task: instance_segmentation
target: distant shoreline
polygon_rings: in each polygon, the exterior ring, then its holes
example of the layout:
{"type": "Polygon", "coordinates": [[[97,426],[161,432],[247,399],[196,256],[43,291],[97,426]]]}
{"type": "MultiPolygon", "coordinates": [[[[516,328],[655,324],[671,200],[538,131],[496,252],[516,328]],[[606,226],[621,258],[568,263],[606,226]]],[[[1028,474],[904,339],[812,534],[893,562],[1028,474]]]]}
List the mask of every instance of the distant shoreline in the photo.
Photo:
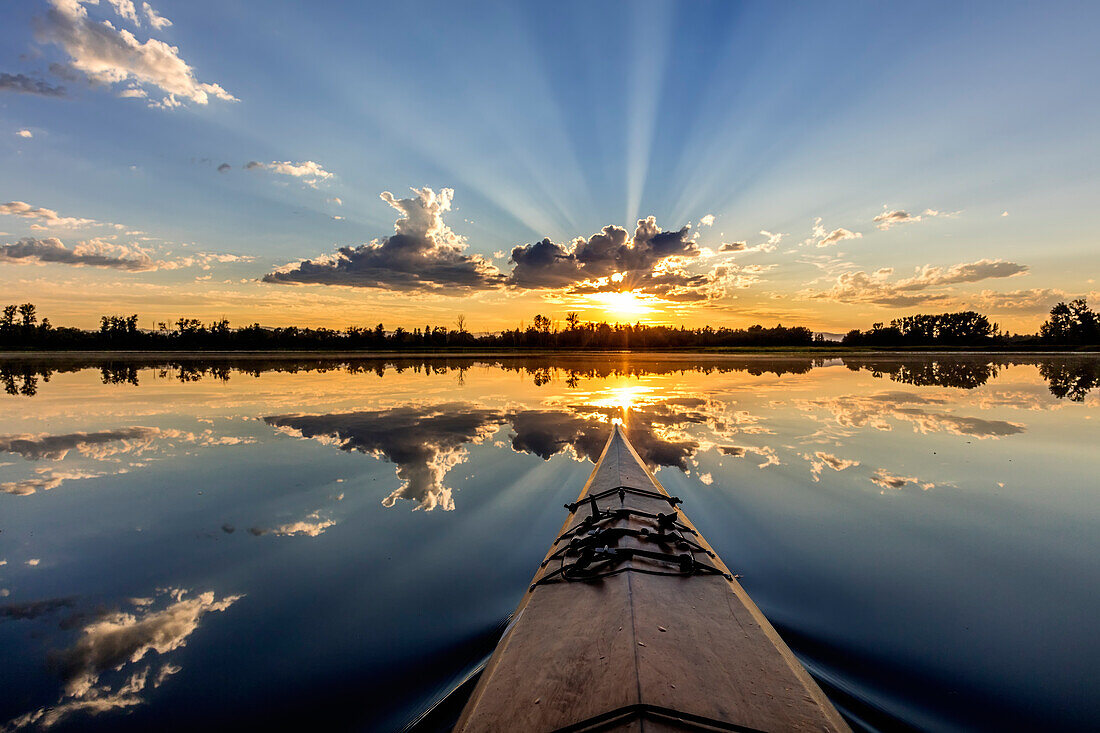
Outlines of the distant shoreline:
{"type": "Polygon", "coordinates": [[[348,351],[342,350],[226,350],[222,351],[166,350],[147,351],[137,350],[116,350],[14,351],[0,352],[0,361],[92,359],[97,360],[186,360],[190,361],[238,359],[242,360],[316,358],[355,360],[373,360],[399,358],[510,358],[567,356],[576,357],[597,357],[612,356],[678,358],[753,357],[874,356],[930,356],[943,355],[1054,356],[1100,355],[1100,347],[1084,347],[1077,349],[1055,349],[914,347],[898,348],[838,347],[733,347],[702,349],[587,350],[583,349],[449,349],[348,351]]]}

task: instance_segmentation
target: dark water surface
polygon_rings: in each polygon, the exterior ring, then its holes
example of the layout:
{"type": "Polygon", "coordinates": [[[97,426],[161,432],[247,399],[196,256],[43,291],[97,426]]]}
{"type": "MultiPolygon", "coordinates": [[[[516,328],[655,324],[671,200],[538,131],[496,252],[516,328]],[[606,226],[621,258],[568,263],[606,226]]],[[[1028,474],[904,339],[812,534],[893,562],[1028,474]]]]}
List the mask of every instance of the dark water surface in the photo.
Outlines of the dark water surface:
{"type": "Polygon", "coordinates": [[[638,355],[507,359],[307,360],[0,362],[0,530],[0,728],[71,730],[217,729],[264,724],[398,731],[450,690],[489,653],[593,465],[615,417],[623,420],[635,445],[805,664],[857,726],[938,730],[1091,727],[1100,717],[1100,632],[1100,359],[1092,357],[928,356],[890,358],[648,357],[638,355]]]}

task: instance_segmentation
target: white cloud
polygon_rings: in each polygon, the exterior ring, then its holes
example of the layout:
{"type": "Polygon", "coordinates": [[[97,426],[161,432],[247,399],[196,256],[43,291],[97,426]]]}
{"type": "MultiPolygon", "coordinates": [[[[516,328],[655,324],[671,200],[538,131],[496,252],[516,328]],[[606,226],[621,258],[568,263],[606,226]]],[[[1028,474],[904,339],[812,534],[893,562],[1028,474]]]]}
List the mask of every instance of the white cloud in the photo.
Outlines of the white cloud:
{"type": "Polygon", "coordinates": [[[332,203],[336,204],[338,206],[342,206],[342,199],[339,197],[333,197],[328,199],[329,202],[332,203]]]}
{"type": "Polygon", "coordinates": [[[41,207],[35,207],[23,201],[10,201],[5,203],[0,203],[0,215],[7,215],[36,220],[36,224],[32,228],[42,229],[50,227],[64,227],[68,228],[100,224],[96,220],[84,218],[62,217],[54,210],[41,207]]]}
{"type": "Polygon", "coordinates": [[[243,167],[247,170],[266,170],[277,174],[289,176],[300,179],[309,186],[316,188],[319,183],[333,177],[332,173],[326,170],[319,164],[310,160],[297,163],[286,161],[273,161],[269,163],[264,163],[252,160],[243,167]]]}
{"type": "Polygon", "coordinates": [[[42,239],[24,238],[13,244],[0,245],[0,263],[21,264],[64,264],[80,267],[85,266],[135,272],[159,270],[172,270],[197,266],[207,271],[216,263],[251,261],[252,257],[238,255],[200,252],[193,255],[167,260],[155,260],[149,250],[133,244],[119,244],[99,238],[80,241],[71,250],[56,236],[42,239]]]}
{"type": "Polygon", "coordinates": [[[161,30],[172,25],[171,21],[160,15],[152,8],[148,2],[143,2],[143,11],[150,25],[157,30],[161,30]]]}
{"type": "Polygon", "coordinates": [[[905,210],[890,210],[884,205],[884,211],[872,219],[880,230],[887,230],[894,226],[911,223],[919,222],[927,218],[956,216],[958,212],[950,213],[931,209],[927,209],[921,214],[911,214],[905,210]]]}
{"type": "Polygon", "coordinates": [[[28,129],[19,129],[15,134],[20,137],[28,139],[33,138],[32,132],[28,129]]]}
{"type": "Polygon", "coordinates": [[[811,236],[802,242],[800,246],[815,246],[820,248],[830,246],[844,240],[862,238],[862,233],[857,232],[853,232],[844,228],[838,228],[828,232],[823,225],[821,217],[816,217],[811,229],[811,236]]]}
{"type": "MultiPolygon", "coordinates": [[[[184,99],[204,106],[213,97],[227,101],[238,101],[235,97],[218,84],[198,82],[191,66],[179,56],[179,49],[153,37],[141,43],[129,30],[115,27],[110,21],[94,21],[89,17],[86,5],[96,4],[89,0],[49,0],[50,9],[38,27],[37,35],[39,42],[57,44],[69,55],[71,68],[86,75],[92,81],[104,84],[129,83],[154,87],[166,95],[150,105],[166,108],[179,107],[184,99]]],[[[111,0],[113,6],[124,17],[138,21],[131,0],[111,0]]],[[[154,28],[164,28],[163,20],[145,4],[146,14],[154,28]]]]}
{"type": "Polygon", "coordinates": [[[821,247],[829,246],[841,241],[851,239],[858,239],[862,238],[862,233],[857,232],[853,232],[843,228],[837,228],[824,237],[816,246],[821,247]]]}
{"type": "Polygon", "coordinates": [[[707,214],[700,219],[698,223],[700,227],[709,227],[713,225],[715,221],[715,216],[712,214],[707,214]]]}
{"type": "Polygon", "coordinates": [[[760,230],[759,234],[768,238],[765,242],[751,249],[763,252],[771,252],[775,250],[781,242],[785,234],[779,233],[773,233],[766,230],[760,230]]]}
{"type": "Polygon", "coordinates": [[[343,246],[334,254],[289,264],[264,276],[263,281],[273,283],[306,283],[410,291],[442,291],[449,288],[456,291],[483,290],[499,287],[503,279],[498,270],[482,256],[464,254],[468,242],[444,223],[443,214],[450,209],[454,190],[444,188],[438,194],[430,188],[413,189],[414,197],[398,199],[389,192],[383,192],[380,198],[402,214],[395,223],[395,234],[357,247],[343,246]]]}
{"type": "MultiPolygon", "coordinates": [[[[112,6],[118,15],[136,26],[140,26],[140,21],[137,14],[137,11],[132,0],[107,0],[108,4],[112,6]]],[[[89,0],[89,4],[96,4],[90,0],[89,0]]]]}
{"type": "Polygon", "coordinates": [[[1026,274],[1028,266],[1002,260],[983,259],[975,262],[957,264],[946,268],[929,265],[918,268],[912,277],[891,281],[892,268],[883,268],[870,274],[865,271],[849,271],[838,275],[832,288],[824,291],[803,291],[798,294],[805,298],[833,300],[846,303],[868,303],[896,307],[949,301],[950,297],[943,292],[931,293],[923,291],[957,284],[977,282],[986,279],[1011,277],[1026,274]]]}

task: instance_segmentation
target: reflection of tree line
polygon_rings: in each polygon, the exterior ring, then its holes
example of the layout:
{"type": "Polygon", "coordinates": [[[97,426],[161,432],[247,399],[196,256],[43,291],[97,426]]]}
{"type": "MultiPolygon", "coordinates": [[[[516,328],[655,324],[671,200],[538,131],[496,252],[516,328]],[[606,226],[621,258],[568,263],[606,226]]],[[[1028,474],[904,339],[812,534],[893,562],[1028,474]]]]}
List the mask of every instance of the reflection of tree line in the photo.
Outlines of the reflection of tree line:
{"type": "MultiPolygon", "coordinates": [[[[332,358],[257,358],[177,359],[150,358],[121,361],[90,358],[66,360],[21,360],[0,363],[0,382],[8,395],[34,396],[40,382],[49,382],[53,375],[98,368],[103,384],[140,385],[140,369],[153,369],[156,378],[192,382],[208,379],[225,382],[235,374],[256,377],[268,372],[294,374],[340,372],[352,375],[372,372],[381,378],[388,373],[457,374],[460,380],[471,367],[488,367],[528,375],[536,387],[559,379],[567,388],[577,388],[583,380],[677,374],[721,374],[743,372],[754,376],[804,374],[827,363],[825,359],[793,357],[780,359],[713,357],[632,360],[611,358],[541,356],[509,358],[480,357],[332,358]]],[[[983,359],[949,357],[906,359],[842,357],[843,364],[853,371],[869,370],[876,377],[888,376],[892,381],[919,386],[941,386],[968,389],[979,387],[996,378],[1000,370],[1011,365],[1036,365],[1055,397],[1081,402],[1089,391],[1100,386],[1100,358],[1082,357],[1002,357],[983,359]]]]}
{"type": "Polygon", "coordinates": [[[996,378],[1000,370],[1008,366],[1029,364],[1037,366],[1041,377],[1047,382],[1052,395],[1059,399],[1082,402],[1091,390],[1100,387],[1100,358],[1083,356],[1036,359],[1022,359],[972,360],[939,359],[931,361],[899,361],[856,359],[844,359],[845,365],[852,371],[868,370],[876,377],[888,375],[892,381],[920,386],[943,386],[967,389],[979,387],[996,378]]]}
{"type": "Polygon", "coordinates": [[[585,358],[543,357],[527,358],[449,357],[365,358],[360,359],[283,357],[275,358],[166,359],[160,358],[137,358],[125,361],[94,359],[38,360],[30,359],[0,363],[0,378],[8,394],[34,396],[39,381],[48,382],[55,373],[70,373],[90,369],[99,369],[103,384],[140,384],[140,369],[153,369],[155,378],[191,382],[209,379],[226,382],[235,374],[256,377],[268,372],[292,374],[340,372],[351,375],[371,373],[383,378],[387,373],[444,374],[457,373],[460,379],[470,368],[485,367],[529,375],[535,386],[542,386],[558,379],[573,389],[583,380],[670,374],[702,374],[744,372],[757,376],[765,374],[803,374],[824,363],[823,359],[733,360],[723,358],[710,362],[675,359],[638,362],[602,360],[584,364],[585,358]]]}
{"type": "Polygon", "coordinates": [[[1001,362],[969,360],[929,360],[911,361],[852,359],[844,359],[845,366],[852,371],[868,370],[878,379],[887,374],[892,381],[919,386],[943,386],[967,389],[979,387],[996,377],[1000,368],[1014,362],[1001,362]]]}
{"type": "Polygon", "coordinates": [[[1067,359],[1040,363],[1039,368],[1041,376],[1048,382],[1052,394],[1060,399],[1065,398],[1077,402],[1082,402],[1089,391],[1100,386],[1100,367],[1096,359],[1079,358],[1081,359],[1067,359]]]}

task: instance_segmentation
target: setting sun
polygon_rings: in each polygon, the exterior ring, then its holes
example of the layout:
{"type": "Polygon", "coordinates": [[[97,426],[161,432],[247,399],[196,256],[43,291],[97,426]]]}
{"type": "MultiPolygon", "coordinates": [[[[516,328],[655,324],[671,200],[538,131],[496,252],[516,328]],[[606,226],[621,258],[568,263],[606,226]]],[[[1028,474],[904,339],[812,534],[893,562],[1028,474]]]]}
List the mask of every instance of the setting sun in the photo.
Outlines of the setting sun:
{"type": "Polygon", "coordinates": [[[647,314],[653,312],[654,308],[650,304],[645,297],[633,292],[608,292],[595,294],[590,297],[594,303],[612,317],[631,316],[647,314]]]}

